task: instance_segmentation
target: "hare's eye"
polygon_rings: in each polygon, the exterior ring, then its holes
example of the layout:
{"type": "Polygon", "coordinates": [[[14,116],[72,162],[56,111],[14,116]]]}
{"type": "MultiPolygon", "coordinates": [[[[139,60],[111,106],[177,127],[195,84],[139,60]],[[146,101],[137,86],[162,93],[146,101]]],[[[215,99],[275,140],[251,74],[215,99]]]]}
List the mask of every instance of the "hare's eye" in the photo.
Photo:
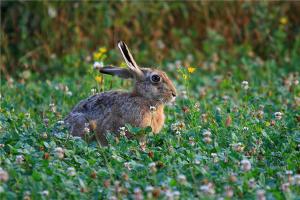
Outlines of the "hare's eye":
{"type": "Polygon", "coordinates": [[[159,75],[155,74],[151,76],[151,80],[153,83],[157,83],[161,81],[161,77],[159,75]]]}

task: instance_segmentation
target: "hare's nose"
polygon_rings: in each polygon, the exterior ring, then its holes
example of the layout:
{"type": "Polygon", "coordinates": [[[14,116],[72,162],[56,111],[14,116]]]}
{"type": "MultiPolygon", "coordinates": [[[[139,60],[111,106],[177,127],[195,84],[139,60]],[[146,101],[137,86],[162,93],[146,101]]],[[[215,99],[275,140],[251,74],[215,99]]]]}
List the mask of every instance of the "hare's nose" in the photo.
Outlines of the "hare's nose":
{"type": "Polygon", "coordinates": [[[176,97],[176,93],[172,92],[172,96],[175,97],[176,97]]]}

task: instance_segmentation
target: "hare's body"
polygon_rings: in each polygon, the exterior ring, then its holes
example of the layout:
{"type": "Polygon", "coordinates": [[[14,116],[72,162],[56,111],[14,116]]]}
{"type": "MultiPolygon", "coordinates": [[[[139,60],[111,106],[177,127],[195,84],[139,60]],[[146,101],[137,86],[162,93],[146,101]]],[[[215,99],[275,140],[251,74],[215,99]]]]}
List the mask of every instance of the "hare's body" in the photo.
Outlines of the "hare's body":
{"type": "MultiPolygon", "coordinates": [[[[163,126],[165,117],[163,111],[165,103],[174,101],[176,96],[176,90],[172,83],[164,72],[156,69],[144,68],[140,68],[135,62],[125,43],[119,41],[118,45],[125,60],[128,66],[128,69],[108,66],[99,69],[100,73],[118,76],[121,78],[126,78],[135,79],[134,91],[130,92],[110,91],[95,95],[83,100],[77,104],[66,118],[65,121],[73,136],[79,136],[85,138],[88,129],[94,131],[96,134],[96,138],[99,139],[102,144],[107,144],[106,135],[109,132],[118,134],[120,128],[127,124],[137,127],[143,128],[149,126],[151,126],[153,132],[158,133],[163,126]]],[[[126,136],[130,137],[130,133],[126,132],[126,136]]]]}
{"type": "Polygon", "coordinates": [[[69,124],[72,135],[77,136],[84,137],[85,133],[84,128],[87,127],[96,133],[96,135],[100,140],[103,145],[107,142],[105,136],[107,132],[118,133],[120,127],[124,127],[126,123],[136,127],[144,127],[151,126],[154,133],[158,133],[163,126],[165,117],[163,112],[164,104],[156,105],[157,102],[153,102],[135,94],[131,93],[116,91],[110,91],[94,95],[86,99],[79,102],[64,121],[69,124]],[[155,111],[149,109],[155,105],[155,111]]]}

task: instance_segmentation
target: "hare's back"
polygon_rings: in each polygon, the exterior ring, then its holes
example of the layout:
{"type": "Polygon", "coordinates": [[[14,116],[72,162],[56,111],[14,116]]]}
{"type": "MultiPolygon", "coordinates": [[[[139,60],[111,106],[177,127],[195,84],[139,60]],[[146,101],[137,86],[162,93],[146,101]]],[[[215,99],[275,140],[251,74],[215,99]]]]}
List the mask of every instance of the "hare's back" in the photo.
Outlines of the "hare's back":
{"type": "Polygon", "coordinates": [[[72,113],[84,113],[88,114],[89,113],[100,112],[112,107],[114,105],[122,98],[129,96],[127,93],[119,91],[107,91],[109,92],[105,92],[93,95],[81,101],[75,106],[71,112],[72,113]]]}

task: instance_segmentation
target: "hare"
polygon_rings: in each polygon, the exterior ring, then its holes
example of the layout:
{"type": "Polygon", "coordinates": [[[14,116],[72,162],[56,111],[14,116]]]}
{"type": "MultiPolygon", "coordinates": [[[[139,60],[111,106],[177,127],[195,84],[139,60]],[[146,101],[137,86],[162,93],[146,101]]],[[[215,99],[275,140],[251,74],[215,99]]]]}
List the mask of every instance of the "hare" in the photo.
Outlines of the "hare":
{"type": "MultiPolygon", "coordinates": [[[[109,66],[100,68],[98,72],[105,74],[116,76],[125,79],[133,79],[135,82],[132,92],[112,91],[105,92],[91,96],[88,98],[79,102],[64,120],[73,136],[79,136],[85,139],[86,128],[91,129],[95,132],[96,139],[101,142],[102,145],[107,145],[106,134],[110,132],[115,134],[119,134],[120,130],[125,124],[129,124],[133,126],[142,128],[150,126],[152,129],[153,133],[159,133],[163,126],[165,118],[164,111],[164,105],[167,103],[174,102],[176,97],[176,90],[172,82],[163,71],[157,69],[141,68],[137,65],[127,46],[124,42],[120,41],[118,46],[129,68],[122,68],[109,66]]],[[[126,132],[126,136],[130,138],[130,133],[126,132]]]]}

